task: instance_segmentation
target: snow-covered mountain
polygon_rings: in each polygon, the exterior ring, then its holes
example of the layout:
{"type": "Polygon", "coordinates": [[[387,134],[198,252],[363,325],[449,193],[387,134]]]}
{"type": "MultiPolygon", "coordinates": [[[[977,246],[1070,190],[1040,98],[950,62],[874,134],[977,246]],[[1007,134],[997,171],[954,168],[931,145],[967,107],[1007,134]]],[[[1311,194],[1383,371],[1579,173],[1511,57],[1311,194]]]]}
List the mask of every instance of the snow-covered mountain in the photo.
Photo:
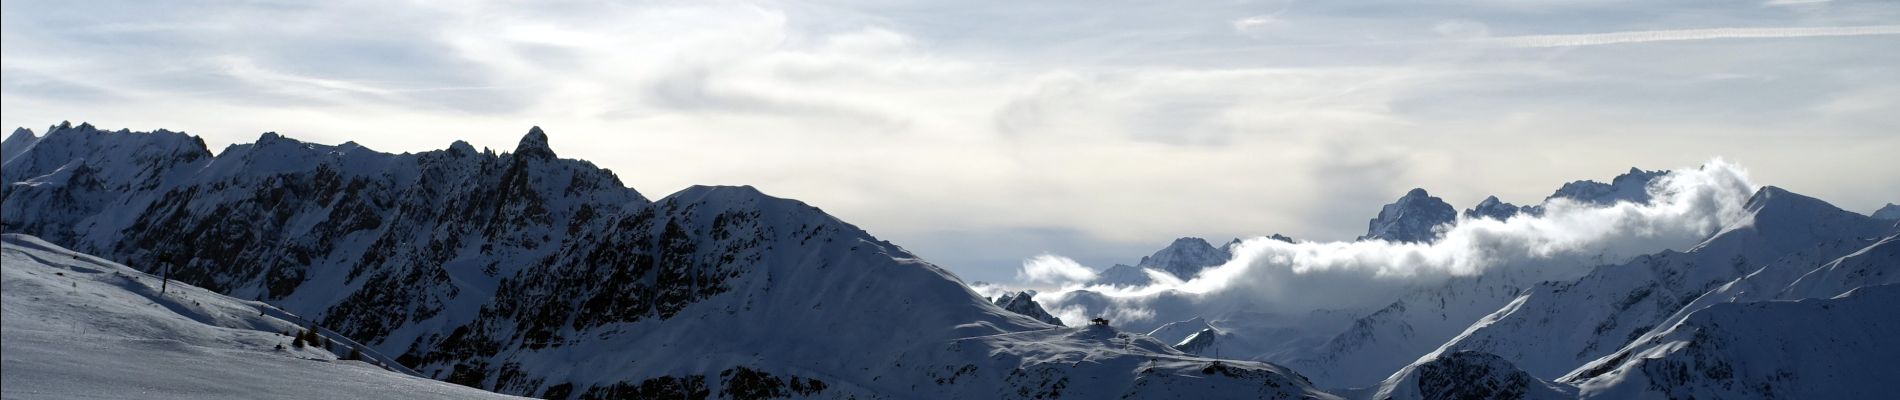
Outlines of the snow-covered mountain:
{"type": "Polygon", "coordinates": [[[1150,273],[1166,273],[1145,268],[1122,264],[1116,264],[1097,273],[1095,280],[1089,281],[1089,285],[1096,285],[1120,287],[1139,287],[1151,285],[1158,280],[1150,273]]]}
{"type": "MultiPolygon", "coordinates": [[[[1670,171],[1665,170],[1647,171],[1633,167],[1630,170],[1613,178],[1609,184],[1590,180],[1579,180],[1566,183],[1544,199],[1545,202],[1560,199],[1587,204],[1606,205],[1622,202],[1645,204],[1651,201],[1650,185],[1670,171]]],[[[1494,196],[1489,196],[1471,209],[1467,209],[1463,215],[1470,218],[1487,218],[1501,220],[1520,214],[1539,215],[1543,214],[1543,206],[1539,204],[1520,206],[1499,200],[1494,196]]]]}
{"type": "Polygon", "coordinates": [[[25,128],[18,128],[8,135],[4,140],[0,140],[0,165],[23,153],[40,139],[30,130],[25,128]]]}
{"type": "Polygon", "coordinates": [[[1615,351],[1718,285],[1775,262],[1814,265],[1860,250],[1891,231],[1891,227],[1859,214],[1844,211],[1820,201],[1773,187],[1764,187],[1747,204],[1749,218],[1685,252],[1668,251],[1641,257],[1626,264],[1602,266],[1577,281],[1536,284],[1503,308],[1482,319],[1434,353],[1470,350],[1500,355],[1540,379],[1555,379],[1584,363],[1615,351]]]}
{"type": "Polygon", "coordinates": [[[1435,229],[1441,225],[1453,222],[1458,217],[1458,212],[1440,198],[1432,196],[1423,189],[1416,188],[1409,191],[1393,203],[1383,206],[1377,216],[1368,222],[1368,231],[1358,240],[1384,240],[1396,242],[1433,242],[1437,235],[1435,229]]]}
{"type": "Polygon", "coordinates": [[[403,367],[369,349],[358,350],[359,360],[347,359],[357,344],[333,332],[317,331],[326,344],[306,344],[297,337],[308,325],[292,314],[260,302],[239,300],[179,282],[162,283],[161,278],[92,256],[73,252],[28,235],[8,234],[0,238],[0,310],[4,310],[0,376],[0,398],[279,399],[348,398],[469,399],[514,398],[405,374],[403,367]]]}
{"type": "MultiPolygon", "coordinates": [[[[147,351],[201,363],[283,368],[322,375],[357,370],[379,374],[336,379],[374,387],[414,387],[421,397],[486,395],[415,378],[411,374],[505,393],[552,398],[1205,398],[1209,397],[1332,398],[1317,386],[1359,398],[1865,397],[1873,394],[1894,332],[1877,316],[1896,305],[1892,287],[1900,282],[1900,225],[1773,187],[1760,188],[1735,220],[1689,249],[1589,262],[1608,264],[1557,278],[1493,271],[1401,287],[1386,306],[1271,312],[1238,302],[1216,310],[1197,309],[1193,290],[1161,290],[1140,309],[1118,309],[1107,292],[1005,293],[991,302],[951,274],[814,207],[744,187],[693,187],[652,201],[593,164],[557,157],[545,132],[532,128],[512,151],[478,150],[463,141],[429,153],[387,154],[352,143],[319,146],[272,134],[213,153],[194,137],[175,132],[108,131],[62,123],[41,136],[20,129],[0,143],[0,228],[45,238],[7,237],[7,397],[23,396],[74,382],[24,363],[71,366],[147,351]],[[274,348],[307,315],[334,341],[361,347],[373,364],[334,361],[341,352],[274,348]],[[132,344],[86,347],[53,332],[94,331],[127,337],[159,337],[217,351],[132,344]],[[178,296],[152,296],[144,272],[172,269],[178,296]],[[1061,327],[1052,313],[1110,317],[1115,326],[1061,327]],[[119,319],[81,318],[90,307],[107,307],[119,319]],[[72,254],[52,242],[100,257],[72,254]]],[[[1488,223],[1545,211],[1489,198],[1463,213],[1416,189],[1372,219],[1364,246],[1428,247],[1446,223],[1488,223]]],[[[1233,258],[1239,240],[1218,247],[1199,238],[1181,238],[1137,263],[1101,271],[1095,283],[1126,288],[1183,282],[1233,258]]],[[[1602,205],[1647,202],[1662,172],[1633,169],[1607,183],[1575,181],[1554,192],[1550,200],[1602,205]]],[[[159,379],[123,368],[100,372],[159,379]]]]}
{"type": "Polygon", "coordinates": [[[1893,342],[1900,334],[1900,319],[1894,318],[1895,305],[1900,303],[1900,285],[1863,286],[1833,298],[1716,304],[1692,313],[1686,318],[1568,378],[1579,386],[1581,398],[1626,399],[1705,398],[1802,399],[1823,398],[1891,398],[1893,377],[1900,376],[1900,347],[1893,342]]]}
{"type": "Polygon", "coordinates": [[[1900,205],[1889,203],[1887,204],[1870,215],[1872,218],[1891,221],[1900,221],[1900,205]]]}
{"type": "Polygon", "coordinates": [[[1464,210],[1463,215],[1467,218],[1487,218],[1499,220],[1504,220],[1522,213],[1522,208],[1516,205],[1499,200],[1496,196],[1489,196],[1472,208],[1464,210]]]}
{"type": "Polygon", "coordinates": [[[499,392],[554,398],[668,397],[971,398],[1089,397],[1200,398],[1222,393],[1249,393],[1263,397],[1330,397],[1275,365],[1211,361],[1111,327],[1059,328],[1002,308],[980,297],[949,273],[802,202],[768,196],[749,187],[693,187],[652,202],[622,185],[612,173],[582,161],[556,158],[543,131],[532,129],[512,152],[478,151],[466,143],[419,154],[383,154],[352,143],[333,146],[305,143],[274,134],[212,154],[197,139],[177,132],[105,132],[84,124],[58,126],[5,164],[6,186],[0,194],[0,224],[149,271],[171,264],[176,279],[240,298],[259,299],[315,320],[431,377],[499,392]]]}
{"type": "MultiPolygon", "coordinates": [[[[1136,265],[1116,264],[1097,273],[1097,277],[1087,284],[1120,287],[1139,287],[1151,285],[1160,281],[1191,280],[1205,269],[1223,264],[1233,258],[1233,249],[1242,242],[1237,237],[1217,248],[1204,239],[1196,237],[1181,237],[1149,256],[1144,256],[1136,265]],[[1156,272],[1167,276],[1156,277],[1156,272]]],[[[1295,239],[1274,233],[1269,238],[1291,243],[1295,239]]]]}
{"type": "Polygon", "coordinates": [[[1215,247],[1204,239],[1195,237],[1183,237],[1175,240],[1167,246],[1148,256],[1143,257],[1135,266],[1167,272],[1182,280],[1191,280],[1205,268],[1222,264],[1232,258],[1229,246],[1215,247]]]}
{"type": "Polygon", "coordinates": [[[1534,400],[1575,398],[1575,388],[1543,381],[1518,369],[1508,361],[1498,356],[1479,352],[1461,351],[1444,355],[1422,363],[1405,367],[1382,383],[1368,398],[1379,400],[1472,399],[1519,399],[1534,400]]]}
{"type": "MultiPolygon", "coordinates": [[[[1267,359],[1284,363],[1300,371],[1322,387],[1337,389],[1360,387],[1376,384],[1401,368],[1418,361],[1464,331],[1473,323],[1509,303],[1537,280],[1505,269],[1478,276],[1451,279],[1442,283],[1411,288],[1389,305],[1357,316],[1349,327],[1332,335],[1323,345],[1301,347],[1267,359]]],[[[1630,191],[1644,191],[1650,183],[1667,171],[1644,171],[1632,168],[1630,172],[1617,176],[1611,185],[1585,180],[1566,183],[1548,198],[1607,205],[1619,201],[1647,203],[1648,194],[1635,195],[1630,191]]],[[[1522,213],[1541,215],[1541,206],[1516,206],[1491,195],[1474,207],[1463,212],[1463,218],[1509,219],[1522,213]]],[[[1414,200],[1395,203],[1389,209],[1402,204],[1431,204],[1430,208],[1442,210],[1430,197],[1421,193],[1407,193],[1414,200]]]]}
{"type": "Polygon", "coordinates": [[[1318,346],[1302,347],[1287,355],[1275,358],[1294,368],[1324,388],[1340,388],[1363,387],[1377,382],[1434,350],[1463,331],[1473,322],[1491,313],[1518,296],[1520,290],[1519,281],[1495,275],[1480,275],[1449,280],[1441,285],[1409,291],[1389,305],[1358,318],[1346,329],[1318,346]]]}
{"type": "Polygon", "coordinates": [[[1648,189],[1652,182],[1668,173],[1666,170],[1647,171],[1633,167],[1628,172],[1614,177],[1609,184],[1588,180],[1582,180],[1566,183],[1545,200],[1560,198],[1595,204],[1610,204],[1618,202],[1648,203],[1652,195],[1648,189]]]}

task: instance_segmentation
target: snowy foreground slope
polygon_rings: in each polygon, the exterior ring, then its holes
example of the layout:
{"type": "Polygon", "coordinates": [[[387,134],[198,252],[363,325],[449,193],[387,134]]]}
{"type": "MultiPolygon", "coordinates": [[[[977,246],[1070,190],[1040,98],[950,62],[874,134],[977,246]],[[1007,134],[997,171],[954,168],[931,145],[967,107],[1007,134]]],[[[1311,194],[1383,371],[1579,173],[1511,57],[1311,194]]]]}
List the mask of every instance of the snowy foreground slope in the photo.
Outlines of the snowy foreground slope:
{"type": "Polygon", "coordinates": [[[413,154],[383,154],[352,143],[333,146],[305,143],[274,134],[212,154],[196,139],[179,133],[112,131],[66,124],[55,128],[5,160],[0,221],[9,232],[27,232],[148,271],[176,264],[178,279],[241,298],[261,299],[355,338],[427,376],[496,392],[552,398],[1105,398],[1206,398],[1234,392],[1261,398],[1330,398],[1295,374],[1265,363],[1222,361],[1196,357],[1112,327],[1060,328],[1005,309],[979,296],[953,275],[802,202],[768,196],[750,187],[692,187],[653,201],[621,185],[609,170],[555,156],[543,131],[530,130],[513,152],[478,151],[461,141],[444,150],[413,154]]]}
{"type": "MultiPolygon", "coordinates": [[[[159,278],[108,261],[69,251],[30,236],[7,234],[0,252],[0,306],[5,317],[0,342],[0,397],[14,399],[102,398],[183,399],[309,399],[322,398],[493,399],[514,398],[387,370],[364,361],[340,361],[335,353],[313,347],[296,347],[284,332],[302,329],[290,314],[258,302],[238,300],[173,281],[161,297],[159,278]]],[[[338,351],[347,354],[347,341],[336,337],[338,351]]]]}

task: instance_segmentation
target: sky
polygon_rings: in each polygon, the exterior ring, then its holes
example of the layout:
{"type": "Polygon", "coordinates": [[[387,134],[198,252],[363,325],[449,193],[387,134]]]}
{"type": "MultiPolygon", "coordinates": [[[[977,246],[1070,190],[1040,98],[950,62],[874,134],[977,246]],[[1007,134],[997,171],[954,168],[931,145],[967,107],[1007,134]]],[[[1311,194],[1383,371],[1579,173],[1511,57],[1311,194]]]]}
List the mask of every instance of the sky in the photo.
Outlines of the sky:
{"type": "Polygon", "coordinates": [[[1184,235],[1216,241],[1276,233],[1312,240],[1348,240],[1361,234],[1380,206],[1419,186],[1463,209],[1491,194],[1515,203],[1536,203],[1565,181],[1609,178],[1629,168],[1695,167],[1717,156],[1746,168],[1753,183],[1784,187],[1864,214],[1900,198],[1900,66],[1900,3],[1875,1],[1325,1],[869,1],[489,2],[433,1],[78,2],[0,1],[0,126],[42,129],[64,120],[133,130],[172,129],[202,136],[214,150],[272,131],[319,144],[352,141],[386,152],[444,149],[454,139],[506,151],[533,125],[545,128],[560,156],[594,161],[652,199],[695,184],[754,185],[769,194],[806,201],[972,280],[1009,281],[1029,257],[1057,253],[1096,268],[1133,261],[1184,235]]]}

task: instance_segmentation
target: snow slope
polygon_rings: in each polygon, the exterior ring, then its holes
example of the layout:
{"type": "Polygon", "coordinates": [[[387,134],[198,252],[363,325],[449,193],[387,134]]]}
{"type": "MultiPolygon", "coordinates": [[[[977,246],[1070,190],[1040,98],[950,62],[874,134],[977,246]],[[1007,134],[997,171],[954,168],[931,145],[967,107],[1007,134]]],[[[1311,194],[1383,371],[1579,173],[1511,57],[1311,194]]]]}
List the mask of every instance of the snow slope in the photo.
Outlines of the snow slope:
{"type": "Polygon", "coordinates": [[[1641,257],[1627,264],[1601,266],[1577,281],[1539,283],[1493,314],[1488,315],[1420,361],[1431,360],[1436,354],[1470,350],[1499,355],[1540,379],[1555,379],[1583,364],[1615,351],[1659,324],[1709,290],[1772,263],[1814,266],[1864,248],[1892,228],[1870,218],[1835,208],[1827,203],[1772,187],[1762,188],[1748,203],[1749,218],[1745,222],[1728,228],[1687,252],[1670,251],[1641,257]]]}
{"type": "Polygon", "coordinates": [[[1369,398],[1379,400],[1496,399],[1558,399],[1575,398],[1575,389],[1569,387],[1540,380],[1518,369],[1508,361],[1495,355],[1477,352],[1463,351],[1443,355],[1419,364],[1407,366],[1383,382],[1369,398]]]}
{"type": "Polygon", "coordinates": [[[1892,379],[1900,375],[1900,347],[1893,338],[1900,337],[1900,319],[1894,318],[1894,310],[1900,309],[1900,285],[1878,285],[1858,288],[1835,298],[1717,304],[1696,312],[1649,339],[1609,357],[1595,369],[1574,376],[1582,398],[1629,399],[1702,398],[1809,399],[1884,398],[1893,396],[1892,379]]]}
{"type": "Polygon", "coordinates": [[[0,141],[0,165],[4,165],[6,162],[23,153],[40,139],[31,130],[24,128],[17,128],[2,141],[0,141]]]}
{"type": "MultiPolygon", "coordinates": [[[[291,314],[261,303],[234,299],[177,282],[169,283],[161,295],[159,278],[91,256],[72,252],[30,236],[7,234],[0,249],[4,326],[0,394],[7,398],[99,398],[258,399],[371,398],[456,399],[513,398],[387,370],[367,362],[339,360],[335,352],[314,347],[295,347],[286,332],[302,329],[291,314]]],[[[336,344],[334,351],[347,354],[348,340],[326,333],[336,344]]],[[[371,362],[388,363],[372,356],[371,362]]]]}
{"type": "Polygon", "coordinates": [[[1465,330],[1471,323],[1495,311],[1520,294],[1519,284],[1501,273],[1452,279],[1439,286],[1410,291],[1390,305],[1354,320],[1350,327],[1318,346],[1304,347],[1279,358],[1324,388],[1362,387],[1376,383],[1428,353],[1465,330]]]}

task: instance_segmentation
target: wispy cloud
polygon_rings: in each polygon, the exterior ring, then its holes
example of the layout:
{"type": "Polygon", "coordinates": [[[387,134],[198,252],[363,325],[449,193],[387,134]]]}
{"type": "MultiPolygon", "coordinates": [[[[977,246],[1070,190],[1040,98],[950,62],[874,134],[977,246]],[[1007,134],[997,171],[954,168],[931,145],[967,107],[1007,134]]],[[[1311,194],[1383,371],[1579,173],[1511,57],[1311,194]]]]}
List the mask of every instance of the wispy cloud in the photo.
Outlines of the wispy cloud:
{"type": "Polygon", "coordinates": [[[1589,46],[1652,42],[1733,39],[1761,39],[1885,35],[1900,35],[1900,25],[1875,25],[1871,26],[1827,27],[1732,28],[1634,31],[1578,34],[1512,36],[1481,39],[1481,42],[1511,47],[1534,48],[1589,46]]]}
{"type": "Polygon", "coordinates": [[[818,205],[974,280],[1011,281],[1022,257],[1054,251],[1093,265],[1129,261],[1181,235],[1232,237],[1274,233],[1317,239],[1355,237],[1376,207],[1416,185],[1463,206],[1491,194],[1519,202],[1541,198],[1556,184],[1601,172],[1692,163],[1719,153],[1749,163],[1766,181],[1863,211],[1900,197],[1900,171],[1877,167],[1900,142],[1886,89],[1870,91],[1868,83],[1900,82],[1900,55],[1875,40],[1825,39],[1826,34],[1884,34],[1900,12],[1898,3],[1842,2],[1792,11],[1781,8],[1613,3],[1459,7],[1379,0],[1269,4],[1210,0],[1191,5],[918,1],[896,2],[569,2],[531,7],[509,2],[314,2],[283,5],[98,0],[79,8],[60,2],[0,1],[0,126],[43,126],[67,119],[135,129],[171,128],[201,134],[214,149],[272,130],[323,143],[351,140],[385,151],[429,151],[457,139],[507,149],[530,124],[548,128],[560,153],[611,168],[630,185],[654,197],[694,184],[747,184],[818,205]],[[1861,29],[1672,30],[1688,12],[1703,26],[1873,26],[1861,29]],[[1491,38],[1503,33],[1656,28],[1654,32],[1491,38]],[[1649,46],[1604,46],[1590,52],[1538,51],[1536,47],[1638,42],[1649,46]],[[1815,39],[1738,41],[1716,46],[1690,39],[1767,36],[1815,39]],[[1763,79],[1709,81],[1716,74],[1763,79]],[[1672,56],[1669,63],[1653,62],[1658,49],[1672,56]]]}

